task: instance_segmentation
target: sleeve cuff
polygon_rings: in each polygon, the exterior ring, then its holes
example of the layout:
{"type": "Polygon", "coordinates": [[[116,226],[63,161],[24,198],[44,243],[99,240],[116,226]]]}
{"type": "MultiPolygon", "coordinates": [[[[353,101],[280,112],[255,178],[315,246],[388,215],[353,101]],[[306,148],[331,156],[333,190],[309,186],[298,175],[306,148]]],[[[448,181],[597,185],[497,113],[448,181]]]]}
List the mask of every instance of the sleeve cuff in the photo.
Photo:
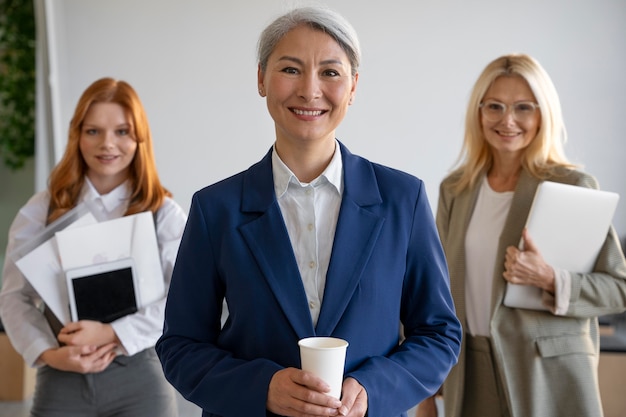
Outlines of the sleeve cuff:
{"type": "Polygon", "coordinates": [[[566,314],[569,308],[571,292],[571,276],[568,270],[554,268],[555,276],[555,294],[553,295],[544,290],[543,295],[543,304],[555,315],[562,316],[566,314]]]}

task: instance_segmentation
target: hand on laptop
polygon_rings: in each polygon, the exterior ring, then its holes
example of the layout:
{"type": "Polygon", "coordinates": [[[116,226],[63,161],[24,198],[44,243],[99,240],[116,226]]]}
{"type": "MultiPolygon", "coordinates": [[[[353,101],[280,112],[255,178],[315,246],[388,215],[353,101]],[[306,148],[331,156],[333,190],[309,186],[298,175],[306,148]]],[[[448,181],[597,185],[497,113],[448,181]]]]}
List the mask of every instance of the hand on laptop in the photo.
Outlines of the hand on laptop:
{"type": "Polygon", "coordinates": [[[507,248],[505,260],[505,271],[503,275],[506,280],[512,284],[531,285],[547,291],[553,294],[555,290],[555,277],[553,268],[545,262],[539,250],[535,245],[527,229],[524,229],[522,233],[523,241],[523,249],[521,250],[513,246],[507,248]]]}

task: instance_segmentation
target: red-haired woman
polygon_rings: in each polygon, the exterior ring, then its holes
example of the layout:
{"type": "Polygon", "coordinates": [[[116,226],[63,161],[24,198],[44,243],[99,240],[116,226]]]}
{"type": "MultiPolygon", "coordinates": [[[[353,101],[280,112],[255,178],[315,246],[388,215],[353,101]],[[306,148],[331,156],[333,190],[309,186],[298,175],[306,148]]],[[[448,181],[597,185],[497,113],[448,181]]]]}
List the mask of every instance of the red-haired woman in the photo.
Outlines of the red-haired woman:
{"type": "Polygon", "coordinates": [[[136,312],[109,323],[85,320],[69,323],[56,333],[42,311],[42,299],[21,273],[10,256],[11,251],[43,230],[45,226],[84,201],[93,201],[96,218],[108,220],[146,211],[153,212],[165,284],[168,288],[175,258],[187,216],[160,182],[155,164],[150,129],[143,106],[136,92],[128,83],[105,77],[90,85],[80,97],[70,124],[68,142],[63,158],[51,173],[48,189],[34,195],[18,213],[10,229],[0,297],[0,317],[13,346],[21,353],[27,364],[39,368],[31,416],[62,417],[81,416],[176,416],[177,412],[175,392],[163,377],[161,366],[154,350],[155,343],[162,332],[165,298],[145,306],[136,312]]]}

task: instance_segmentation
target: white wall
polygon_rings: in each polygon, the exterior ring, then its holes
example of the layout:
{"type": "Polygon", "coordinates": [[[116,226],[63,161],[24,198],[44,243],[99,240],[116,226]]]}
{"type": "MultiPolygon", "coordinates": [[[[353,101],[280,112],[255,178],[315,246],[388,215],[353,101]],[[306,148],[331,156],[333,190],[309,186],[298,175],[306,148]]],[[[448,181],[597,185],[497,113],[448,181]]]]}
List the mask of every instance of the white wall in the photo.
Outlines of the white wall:
{"type": "MultiPolygon", "coordinates": [[[[356,99],[337,135],[354,153],[417,175],[425,180],[433,209],[436,205],[439,183],[456,159],[461,143],[464,111],[470,88],[483,67],[494,58],[507,52],[526,52],[537,58],[551,75],[560,94],[570,139],[566,148],[570,157],[599,179],[601,187],[623,195],[614,222],[619,234],[626,235],[626,146],[623,131],[626,103],[626,0],[528,0],[524,1],[480,0],[388,0],[382,3],[359,0],[329,0],[327,4],[344,15],[357,28],[364,53],[356,99]]],[[[142,97],[154,133],[157,161],[161,177],[183,207],[188,208],[193,191],[239,171],[260,159],[273,142],[273,125],[256,87],[255,45],[260,32],[276,15],[304,2],[273,0],[208,1],[204,0],[52,0],[48,18],[54,20],[58,67],[53,75],[59,86],[63,140],[77,99],[87,85],[101,76],[113,76],[130,82],[142,97]]]]}

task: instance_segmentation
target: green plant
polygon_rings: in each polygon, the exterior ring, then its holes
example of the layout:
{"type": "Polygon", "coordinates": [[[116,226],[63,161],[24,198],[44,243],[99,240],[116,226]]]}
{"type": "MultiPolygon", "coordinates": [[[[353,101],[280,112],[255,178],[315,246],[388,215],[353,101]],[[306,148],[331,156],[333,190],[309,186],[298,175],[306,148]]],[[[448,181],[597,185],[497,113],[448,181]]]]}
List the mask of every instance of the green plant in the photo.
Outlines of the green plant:
{"type": "Polygon", "coordinates": [[[35,143],[35,94],[36,84],[35,65],[36,38],[33,0],[0,0],[0,157],[8,168],[16,170],[22,167],[27,159],[34,155],[35,143]]]}

